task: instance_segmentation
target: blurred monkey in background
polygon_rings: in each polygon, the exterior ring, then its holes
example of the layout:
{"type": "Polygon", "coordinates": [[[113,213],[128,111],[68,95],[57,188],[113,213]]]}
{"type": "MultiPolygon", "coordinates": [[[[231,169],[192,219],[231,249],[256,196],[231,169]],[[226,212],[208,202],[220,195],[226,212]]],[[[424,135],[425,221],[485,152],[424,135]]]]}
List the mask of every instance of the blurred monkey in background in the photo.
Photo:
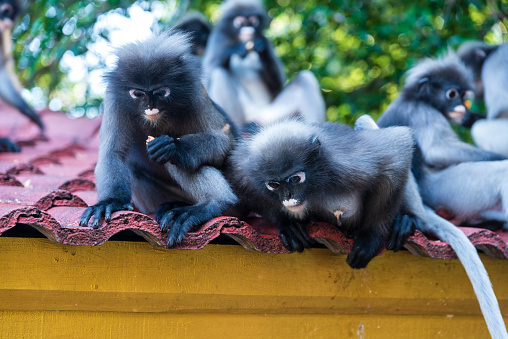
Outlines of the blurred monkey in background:
{"type": "Polygon", "coordinates": [[[469,42],[462,45],[457,53],[473,75],[475,80],[475,94],[477,98],[484,99],[487,110],[487,120],[483,119],[475,122],[472,126],[471,131],[474,141],[480,148],[508,156],[508,44],[498,45],[489,45],[479,42],[469,42]]]}
{"type": "MultiPolygon", "coordinates": [[[[0,0],[0,98],[6,103],[18,109],[23,114],[36,124],[42,131],[44,126],[39,116],[25,101],[20,94],[21,87],[18,79],[14,73],[14,62],[12,52],[11,30],[15,20],[20,10],[20,5],[19,0],[0,0]]],[[[18,152],[20,150],[18,145],[5,138],[0,138],[0,151],[18,152]]]]}
{"type": "Polygon", "coordinates": [[[285,79],[284,68],[271,43],[262,33],[269,25],[269,17],[261,2],[257,0],[228,0],[222,6],[223,15],[213,30],[209,38],[203,60],[204,69],[208,77],[206,86],[211,98],[225,110],[239,127],[252,123],[264,125],[291,117],[298,117],[307,123],[319,123],[325,121],[325,105],[317,79],[310,71],[301,71],[290,84],[284,87],[285,79]]]}

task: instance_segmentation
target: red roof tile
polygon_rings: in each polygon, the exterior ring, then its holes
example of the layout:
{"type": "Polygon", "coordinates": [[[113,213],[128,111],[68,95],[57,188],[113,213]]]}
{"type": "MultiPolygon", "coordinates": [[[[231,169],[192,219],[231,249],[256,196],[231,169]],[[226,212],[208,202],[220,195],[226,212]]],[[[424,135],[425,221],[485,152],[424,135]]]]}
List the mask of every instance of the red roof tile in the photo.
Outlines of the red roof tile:
{"type": "MultiPolygon", "coordinates": [[[[157,223],[151,216],[131,211],[115,212],[109,224],[102,223],[98,229],[78,227],[78,221],[85,208],[97,201],[93,171],[97,159],[98,145],[98,131],[101,120],[71,119],[61,113],[43,111],[41,115],[47,127],[46,138],[40,136],[37,128],[13,109],[0,104],[0,114],[3,119],[0,128],[0,136],[8,136],[20,143],[22,153],[0,153],[0,235],[19,224],[31,225],[49,239],[66,244],[83,245],[100,245],[119,232],[130,230],[146,239],[152,245],[165,247],[167,234],[161,232],[157,223]]],[[[214,219],[191,231],[181,244],[175,247],[179,249],[200,249],[221,235],[227,235],[247,249],[271,253],[288,253],[277,236],[277,229],[261,218],[250,218],[244,221],[228,216],[214,219]]],[[[490,231],[483,229],[460,227],[462,231],[468,236],[476,247],[492,257],[508,259],[508,233],[490,231]]],[[[316,223],[307,226],[310,236],[336,253],[348,253],[352,247],[352,240],[345,237],[340,230],[326,223],[316,223]]],[[[415,255],[437,258],[456,258],[448,243],[431,240],[418,231],[408,241],[405,247],[415,255]]]]}

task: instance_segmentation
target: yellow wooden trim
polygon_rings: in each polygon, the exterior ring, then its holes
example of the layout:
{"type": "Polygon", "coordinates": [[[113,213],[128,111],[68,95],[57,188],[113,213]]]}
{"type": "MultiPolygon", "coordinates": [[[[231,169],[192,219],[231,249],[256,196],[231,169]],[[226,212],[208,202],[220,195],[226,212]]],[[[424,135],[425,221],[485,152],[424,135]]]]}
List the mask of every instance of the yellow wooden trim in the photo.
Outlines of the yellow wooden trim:
{"type": "Polygon", "coordinates": [[[421,338],[426,339],[442,338],[449,339],[486,339],[490,337],[480,317],[466,316],[409,316],[357,315],[291,315],[287,314],[277,315],[188,314],[144,313],[78,312],[34,311],[30,312],[12,311],[0,311],[0,337],[12,339],[19,338],[60,338],[64,339],[77,338],[89,339],[104,338],[132,339],[139,338],[189,338],[225,339],[230,338],[252,339],[341,338],[374,339],[378,338],[401,339],[421,338]]]}
{"type": "MultiPolygon", "coordinates": [[[[39,337],[39,333],[53,335],[70,333],[65,324],[72,325],[82,337],[95,338],[94,333],[109,333],[104,337],[118,337],[109,332],[118,329],[120,334],[151,337],[151,333],[179,333],[191,338],[209,333],[238,333],[243,325],[249,327],[245,337],[275,333],[289,337],[291,333],[306,336],[328,337],[332,333],[343,333],[333,338],[355,336],[359,325],[364,324],[366,330],[384,336],[392,327],[408,330],[400,338],[420,338],[419,332],[451,338],[450,332],[473,338],[489,337],[470,283],[458,260],[444,260],[416,257],[406,252],[386,253],[372,261],[366,270],[353,270],[347,266],[344,255],[336,255],[325,249],[316,249],[294,254],[268,254],[245,250],[241,246],[209,245],[198,251],[160,249],[143,242],[109,242],[97,247],[73,246],[53,243],[45,239],[0,238],[0,338],[11,338],[12,333],[23,333],[26,338],[39,337]]],[[[490,275],[504,315],[508,314],[508,261],[492,259],[482,255],[482,259],[490,275]]]]}

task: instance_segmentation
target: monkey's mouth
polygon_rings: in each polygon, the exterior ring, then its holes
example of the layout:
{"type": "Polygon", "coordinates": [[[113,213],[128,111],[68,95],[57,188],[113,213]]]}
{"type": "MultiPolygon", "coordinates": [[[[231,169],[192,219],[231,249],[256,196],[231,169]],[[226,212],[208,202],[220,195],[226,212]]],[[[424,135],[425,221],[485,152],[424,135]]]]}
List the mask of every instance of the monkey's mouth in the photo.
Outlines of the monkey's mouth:
{"type": "Polygon", "coordinates": [[[294,199],[288,199],[290,200],[285,200],[282,202],[285,207],[290,211],[294,213],[300,213],[304,210],[306,206],[306,202],[305,201],[301,201],[294,199]]]}
{"type": "Polygon", "coordinates": [[[457,105],[453,110],[448,112],[448,117],[449,115],[450,119],[457,121],[461,121],[463,118],[466,112],[466,107],[463,105],[457,105]]]}
{"type": "Polygon", "coordinates": [[[153,121],[153,120],[157,120],[162,114],[163,113],[156,108],[151,108],[153,109],[146,109],[144,112],[146,118],[153,121]]]}

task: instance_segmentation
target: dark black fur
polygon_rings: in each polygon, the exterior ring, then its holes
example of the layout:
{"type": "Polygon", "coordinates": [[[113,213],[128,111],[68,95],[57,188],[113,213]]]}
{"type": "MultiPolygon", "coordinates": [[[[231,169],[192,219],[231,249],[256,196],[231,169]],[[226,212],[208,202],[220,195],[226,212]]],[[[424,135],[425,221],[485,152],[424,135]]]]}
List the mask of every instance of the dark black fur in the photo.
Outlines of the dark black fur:
{"type": "MultiPolygon", "coordinates": [[[[37,124],[41,131],[44,130],[44,126],[39,116],[26,102],[21,96],[13,82],[16,77],[13,71],[13,57],[11,53],[6,51],[4,46],[11,43],[9,36],[7,41],[4,41],[5,36],[0,34],[0,97],[4,102],[18,109],[23,114],[36,124],[37,124]]],[[[10,29],[21,9],[19,1],[5,0],[0,0],[0,33],[2,32],[2,26],[4,25],[10,29]]],[[[19,152],[19,147],[7,139],[0,139],[0,151],[19,152]]]]}
{"type": "Polygon", "coordinates": [[[192,47],[191,53],[195,55],[200,56],[204,53],[208,39],[212,29],[212,27],[210,23],[206,17],[199,13],[187,13],[173,28],[173,30],[179,30],[183,32],[188,33],[191,39],[192,47]]]}
{"type": "Polygon", "coordinates": [[[108,222],[113,211],[132,208],[131,197],[142,213],[155,213],[158,208],[157,217],[163,231],[169,228],[168,245],[179,243],[190,228],[219,215],[237,200],[219,171],[234,143],[233,128],[228,126],[228,121],[209,98],[200,81],[199,61],[190,54],[190,47],[186,35],[174,31],[137,43],[131,43],[119,49],[117,65],[106,77],[108,84],[106,92],[104,117],[100,133],[99,159],[95,172],[99,202],[85,211],[80,222],[80,226],[87,226],[90,218],[95,215],[93,226],[97,227],[102,216],[108,222]],[[151,111],[158,108],[159,116],[151,120],[145,110],[151,111]],[[154,140],[145,145],[148,136],[155,136],[154,140]]]}
{"type": "Polygon", "coordinates": [[[330,222],[354,239],[353,249],[346,260],[352,268],[363,268],[382,249],[390,235],[392,225],[398,212],[410,166],[413,141],[409,129],[401,128],[371,131],[354,131],[347,126],[331,123],[312,125],[291,121],[264,128],[257,134],[241,143],[230,158],[232,163],[230,176],[237,193],[248,208],[261,214],[278,227],[281,239],[288,249],[301,251],[312,243],[304,227],[309,222],[317,220],[330,222]],[[292,213],[282,202],[290,199],[305,204],[305,210],[292,213]],[[342,218],[337,218],[334,214],[337,209],[343,211],[342,218]],[[268,189],[267,184],[278,186],[273,190],[268,189]]]}
{"type": "MultiPolygon", "coordinates": [[[[461,141],[450,125],[448,120],[452,120],[450,113],[454,108],[463,104],[467,91],[472,90],[472,84],[463,65],[453,55],[443,61],[428,60],[413,68],[399,98],[394,101],[381,116],[377,122],[380,127],[397,126],[408,126],[414,129],[417,145],[421,148],[424,161],[427,166],[442,169],[454,164],[470,161],[481,161],[504,160],[503,156],[477,148],[461,141]],[[446,94],[448,90],[456,90],[458,94],[451,98],[447,98],[446,94]]],[[[462,120],[469,119],[467,110],[462,120]]]]}

